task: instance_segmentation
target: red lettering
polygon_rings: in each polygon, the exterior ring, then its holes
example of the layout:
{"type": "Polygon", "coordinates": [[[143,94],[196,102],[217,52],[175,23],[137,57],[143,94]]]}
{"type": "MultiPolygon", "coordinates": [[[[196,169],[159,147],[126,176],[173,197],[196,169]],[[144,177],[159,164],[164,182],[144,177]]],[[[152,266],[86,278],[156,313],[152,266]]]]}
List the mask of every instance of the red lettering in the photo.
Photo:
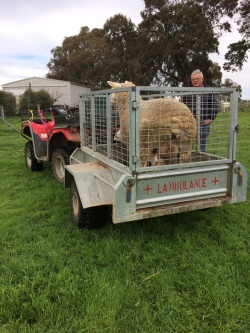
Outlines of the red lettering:
{"type": "Polygon", "coordinates": [[[169,191],[172,191],[170,190],[175,191],[176,191],[176,182],[170,182],[169,185],[169,191]]]}
{"type": "MultiPolygon", "coordinates": [[[[158,190],[158,194],[161,194],[165,192],[169,192],[173,191],[174,192],[178,191],[191,190],[197,188],[206,188],[207,186],[206,181],[207,183],[207,178],[199,178],[197,179],[192,180],[188,181],[186,180],[176,181],[178,182],[174,181],[168,183],[160,184],[157,185],[158,190]]],[[[152,189],[148,187],[144,190],[148,193],[152,189]]]]}
{"type": "Polygon", "coordinates": [[[205,188],[207,187],[206,182],[207,178],[203,178],[202,181],[202,187],[205,188]]]}
{"type": "Polygon", "coordinates": [[[168,184],[164,183],[163,188],[163,192],[168,192],[167,185],[168,184]]]}
{"type": "Polygon", "coordinates": [[[196,179],[195,182],[195,187],[201,188],[200,187],[200,179],[196,179]]]}

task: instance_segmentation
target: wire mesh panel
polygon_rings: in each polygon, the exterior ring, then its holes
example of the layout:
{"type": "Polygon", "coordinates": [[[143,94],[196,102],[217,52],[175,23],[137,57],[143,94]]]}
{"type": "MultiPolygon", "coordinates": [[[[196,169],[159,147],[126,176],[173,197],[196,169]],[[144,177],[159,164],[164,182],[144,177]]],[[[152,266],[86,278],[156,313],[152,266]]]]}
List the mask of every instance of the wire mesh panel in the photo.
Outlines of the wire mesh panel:
{"type": "Polygon", "coordinates": [[[133,169],[146,170],[152,170],[152,168],[173,168],[182,165],[213,161],[218,161],[232,158],[237,109],[237,95],[233,89],[211,88],[172,88],[132,87],[90,93],[81,95],[80,113],[83,132],[82,139],[82,144],[109,158],[133,169]]]}
{"type": "Polygon", "coordinates": [[[82,145],[87,147],[107,157],[124,165],[128,165],[129,154],[128,153],[129,149],[127,144],[125,145],[120,139],[120,119],[118,107],[114,101],[110,97],[110,93],[102,93],[97,92],[90,94],[85,94],[81,96],[80,111],[80,120],[82,128],[82,133],[81,137],[82,141],[82,145]]]}
{"type": "Polygon", "coordinates": [[[180,99],[188,106],[195,118],[197,123],[197,135],[195,145],[194,147],[196,152],[201,153],[200,158],[212,159],[216,156],[222,158],[229,158],[229,145],[232,135],[230,135],[231,111],[231,105],[230,101],[231,95],[227,92],[223,93],[223,91],[217,92],[203,90],[199,93],[196,91],[191,94],[187,92],[187,95],[183,94],[180,99]]]}

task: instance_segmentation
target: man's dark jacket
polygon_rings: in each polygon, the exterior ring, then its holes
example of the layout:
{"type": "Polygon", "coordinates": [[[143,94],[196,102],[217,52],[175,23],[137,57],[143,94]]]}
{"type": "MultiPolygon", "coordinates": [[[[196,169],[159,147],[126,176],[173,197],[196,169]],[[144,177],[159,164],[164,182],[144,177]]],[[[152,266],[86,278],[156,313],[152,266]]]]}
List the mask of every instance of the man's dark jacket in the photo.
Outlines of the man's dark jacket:
{"type": "MultiPolygon", "coordinates": [[[[202,92],[201,95],[201,122],[204,120],[209,119],[214,120],[218,112],[218,105],[217,94],[211,93],[206,93],[202,92]]],[[[196,118],[196,93],[194,92],[193,94],[185,95],[182,98],[182,102],[187,105],[192,112],[195,118],[196,118]]],[[[208,87],[204,82],[203,87],[208,87]]]]}

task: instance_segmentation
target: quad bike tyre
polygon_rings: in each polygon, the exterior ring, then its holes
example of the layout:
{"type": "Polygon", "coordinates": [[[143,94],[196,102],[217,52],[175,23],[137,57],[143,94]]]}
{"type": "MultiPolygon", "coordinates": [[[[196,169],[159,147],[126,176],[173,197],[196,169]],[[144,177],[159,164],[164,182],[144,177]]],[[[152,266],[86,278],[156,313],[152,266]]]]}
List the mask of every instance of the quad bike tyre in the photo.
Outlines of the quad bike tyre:
{"type": "Polygon", "coordinates": [[[107,222],[108,218],[109,210],[109,206],[99,206],[86,208],[84,209],[81,202],[80,198],[75,181],[72,181],[70,189],[70,203],[72,219],[73,223],[80,229],[96,229],[100,228],[107,222]]]}
{"type": "Polygon", "coordinates": [[[34,171],[41,171],[43,168],[43,162],[38,162],[38,161],[35,156],[34,151],[33,142],[31,141],[27,141],[25,145],[25,158],[26,166],[29,170],[34,171]]]}
{"type": "Polygon", "coordinates": [[[59,182],[62,183],[64,182],[65,170],[65,165],[68,165],[69,163],[69,158],[70,158],[69,154],[65,149],[61,148],[57,148],[54,152],[52,158],[52,168],[55,179],[59,182]]]}

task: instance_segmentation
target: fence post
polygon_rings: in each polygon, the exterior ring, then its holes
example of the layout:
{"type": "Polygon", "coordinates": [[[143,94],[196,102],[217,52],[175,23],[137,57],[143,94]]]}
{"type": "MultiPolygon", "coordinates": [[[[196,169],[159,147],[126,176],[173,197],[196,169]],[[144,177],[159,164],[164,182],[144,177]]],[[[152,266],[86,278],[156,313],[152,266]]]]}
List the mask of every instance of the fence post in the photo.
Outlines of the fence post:
{"type": "Polygon", "coordinates": [[[0,105],[0,117],[4,119],[4,110],[3,105],[0,105]]]}

